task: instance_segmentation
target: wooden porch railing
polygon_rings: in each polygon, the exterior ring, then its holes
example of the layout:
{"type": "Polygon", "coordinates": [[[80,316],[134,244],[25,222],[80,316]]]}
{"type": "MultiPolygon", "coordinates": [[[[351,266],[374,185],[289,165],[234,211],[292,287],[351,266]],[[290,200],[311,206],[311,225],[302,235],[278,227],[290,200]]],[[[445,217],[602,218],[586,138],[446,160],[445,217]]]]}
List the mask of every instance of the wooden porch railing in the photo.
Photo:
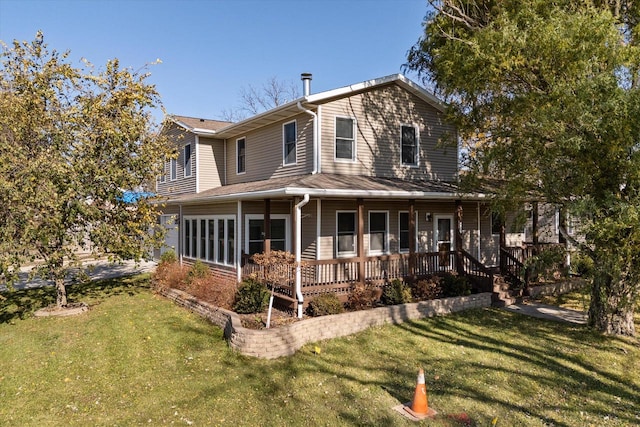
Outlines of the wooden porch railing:
{"type": "Polygon", "coordinates": [[[513,249],[523,249],[521,248],[500,248],[500,273],[508,278],[507,279],[517,287],[522,287],[527,283],[526,270],[523,261],[522,263],[518,257],[519,253],[513,249]]]}
{"type": "Polygon", "coordinates": [[[548,250],[554,250],[560,248],[564,249],[564,244],[554,243],[537,243],[539,244],[526,243],[523,247],[505,247],[500,249],[500,269],[502,274],[512,281],[517,287],[528,286],[531,272],[526,268],[525,264],[528,259],[541,253],[548,250]]]}
{"type": "MultiPolygon", "coordinates": [[[[303,261],[301,268],[301,288],[304,298],[330,292],[340,295],[347,295],[356,283],[370,283],[377,287],[381,287],[387,282],[396,279],[419,279],[431,275],[447,272],[451,273],[456,271],[456,252],[452,251],[442,252],[414,253],[414,270],[412,275],[410,269],[410,254],[399,254],[367,257],[362,261],[358,258],[348,258],[324,260],[313,260],[303,261]],[[359,262],[364,262],[364,278],[358,278],[359,262]]],[[[465,273],[470,275],[476,282],[480,281],[485,284],[492,283],[493,273],[464,250],[462,252],[462,262],[465,273]]],[[[291,298],[295,297],[295,269],[290,270],[287,285],[281,286],[276,290],[279,294],[291,298]]],[[[243,277],[254,275],[259,278],[263,273],[262,266],[245,261],[242,273],[243,277]]]]}

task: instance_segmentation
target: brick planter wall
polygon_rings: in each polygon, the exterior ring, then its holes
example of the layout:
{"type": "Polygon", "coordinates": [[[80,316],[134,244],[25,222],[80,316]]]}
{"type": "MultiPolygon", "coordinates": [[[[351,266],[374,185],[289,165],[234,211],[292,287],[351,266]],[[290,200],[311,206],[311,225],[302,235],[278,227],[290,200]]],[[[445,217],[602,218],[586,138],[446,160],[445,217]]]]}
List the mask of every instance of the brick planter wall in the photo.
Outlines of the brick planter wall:
{"type": "Polygon", "coordinates": [[[547,285],[533,286],[529,288],[529,297],[536,298],[541,296],[556,295],[568,293],[581,288],[585,285],[585,281],[581,279],[573,279],[547,285]]]}
{"type": "Polygon", "coordinates": [[[190,295],[176,289],[167,289],[159,292],[164,296],[178,304],[204,317],[224,330],[224,335],[230,347],[245,355],[261,358],[272,359],[293,354],[306,343],[349,335],[374,326],[400,323],[410,320],[447,314],[473,308],[489,307],[491,303],[491,293],[481,293],[463,297],[447,298],[393,306],[389,306],[328,316],[309,318],[284,326],[271,329],[256,330],[244,328],[239,317],[236,313],[216,307],[196,299],[190,295]]]}

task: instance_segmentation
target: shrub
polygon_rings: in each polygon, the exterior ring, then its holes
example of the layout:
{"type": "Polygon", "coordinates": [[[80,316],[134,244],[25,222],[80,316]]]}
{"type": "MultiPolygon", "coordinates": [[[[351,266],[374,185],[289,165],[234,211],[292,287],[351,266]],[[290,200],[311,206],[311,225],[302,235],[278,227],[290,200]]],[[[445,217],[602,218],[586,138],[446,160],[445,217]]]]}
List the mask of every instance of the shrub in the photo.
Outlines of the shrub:
{"type": "Polygon", "coordinates": [[[539,278],[545,280],[550,280],[556,277],[558,274],[566,276],[566,270],[564,266],[565,256],[565,248],[555,247],[542,250],[540,253],[527,259],[524,264],[531,272],[530,276],[534,279],[539,278]]]}
{"type": "Polygon", "coordinates": [[[194,279],[202,279],[206,278],[210,276],[211,272],[209,268],[206,264],[199,260],[197,260],[191,267],[188,272],[186,280],[188,284],[194,281],[194,279]]]}
{"type": "Polygon", "coordinates": [[[175,251],[171,250],[169,250],[161,254],[160,259],[160,264],[168,264],[177,263],[178,260],[175,251]]]}
{"type": "Polygon", "coordinates": [[[233,306],[237,288],[236,284],[232,281],[218,280],[211,274],[207,274],[207,276],[200,278],[193,278],[185,291],[192,295],[200,300],[205,301],[218,307],[231,310],[233,306]]]}
{"type": "Polygon", "coordinates": [[[458,276],[454,274],[446,274],[442,280],[442,289],[443,297],[449,297],[466,296],[471,294],[471,286],[469,283],[467,278],[463,276],[458,276]]]}
{"type": "Polygon", "coordinates": [[[170,288],[179,289],[184,289],[184,283],[186,279],[188,271],[186,267],[180,265],[176,262],[160,262],[152,276],[152,284],[154,289],[159,290],[170,288]]]}
{"type": "Polygon", "coordinates": [[[426,279],[420,280],[416,282],[411,285],[411,290],[413,298],[418,301],[431,300],[439,298],[442,296],[442,289],[441,284],[442,278],[437,276],[433,276],[426,279]]]}
{"type": "Polygon", "coordinates": [[[337,314],[344,312],[344,308],[337,295],[330,293],[326,293],[318,296],[312,300],[309,304],[307,308],[307,314],[314,317],[319,316],[337,314]]]}
{"type": "Polygon", "coordinates": [[[378,298],[378,291],[372,283],[368,282],[364,286],[360,285],[355,285],[349,293],[348,297],[347,306],[353,310],[361,310],[373,307],[374,303],[378,298]]]}
{"type": "Polygon", "coordinates": [[[265,285],[252,279],[247,279],[241,283],[237,290],[233,307],[234,311],[241,314],[246,314],[262,312],[266,308],[270,293],[265,285]]]}
{"type": "Polygon", "coordinates": [[[382,302],[387,305],[391,305],[402,304],[408,303],[412,301],[412,297],[410,288],[405,282],[400,279],[395,279],[384,286],[382,297],[382,302]]]}
{"type": "Polygon", "coordinates": [[[589,257],[581,254],[577,254],[572,258],[571,267],[574,274],[584,277],[591,277],[593,273],[594,268],[594,264],[593,259],[589,257]]]}

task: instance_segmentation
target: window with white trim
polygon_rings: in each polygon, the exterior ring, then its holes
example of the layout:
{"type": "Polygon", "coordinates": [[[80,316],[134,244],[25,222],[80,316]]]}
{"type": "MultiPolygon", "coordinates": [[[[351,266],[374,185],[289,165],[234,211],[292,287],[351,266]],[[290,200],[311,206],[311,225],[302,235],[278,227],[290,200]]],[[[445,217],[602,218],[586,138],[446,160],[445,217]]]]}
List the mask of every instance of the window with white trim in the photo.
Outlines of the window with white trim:
{"type": "Polygon", "coordinates": [[[159,183],[166,183],[166,177],[167,179],[166,172],[166,162],[163,162],[162,167],[162,171],[160,175],[159,176],[159,183]]]}
{"type": "Polygon", "coordinates": [[[418,166],[419,158],[419,140],[418,131],[416,127],[412,125],[401,125],[401,159],[402,165],[411,166],[418,166]]]}
{"type": "Polygon", "coordinates": [[[388,252],[388,211],[369,211],[369,253],[374,254],[380,254],[388,252]]]}
{"type": "Polygon", "coordinates": [[[352,256],[356,255],[357,245],[357,226],[356,211],[338,211],[336,214],[336,252],[339,257],[352,256]]]}
{"type": "Polygon", "coordinates": [[[213,216],[207,216],[185,217],[183,230],[184,234],[183,256],[190,258],[199,259],[219,264],[228,265],[233,265],[235,262],[235,216],[231,215],[217,215],[213,216]]]}
{"type": "Polygon", "coordinates": [[[296,164],[297,160],[297,131],[296,120],[288,123],[283,124],[283,165],[291,165],[296,164]]]}
{"type": "Polygon", "coordinates": [[[177,159],[173,158],[171,159],[170,160],[170,179],[171,181],[175,181],[177,178],[177,159]]]}
{"type": "Polygon", "coordinates": [[[190,177],[192,174],[192,157],[191,144],[186,144],[184,147],[184,156],[183,158],[184,162],[183,167],[184,173],[184,177],[190,177]]]}
{"type": "MultiPolygon", "coordinates": [[[[398,226],[399,234],[398,238],[399,246],[399,252],[404,253],[408,253],[410,249],[410,236],[409,211],[400,211],[398,221],[399,219],[399,228],[398,226]]],[[[414,236],[414,240],[418,239],[417,238],[417,230],[418,226],[417,224],[418,214],[415,210],[415,225],[416,235],[414,236]]]]}
{"type": "MultiPolygon", "coordinates": [[[[248,249],[248,254],[251,255],[264,252],[264,241],[265,237],[264,226],[264,215],[249,214],[245,216],[246,220],[246,246],[248,249]]],[[[270,216],[271,233],[270,250],[290,251],[289,220],[289,215],[276,214],[270,216]]]]}
{"type": "Polygon", "coordinates": [[[355,119],[348,117],[335,117],[335,160],[342,161],[354,161],[356,157],[355,130],[355,119]]]}
{"type": "Polygon", "coordinates": [[[246,172],[246,162],[245,164],[246,156],[246,138],[241,138],[236,140],[236,174],[242,174],[246,172]]]}

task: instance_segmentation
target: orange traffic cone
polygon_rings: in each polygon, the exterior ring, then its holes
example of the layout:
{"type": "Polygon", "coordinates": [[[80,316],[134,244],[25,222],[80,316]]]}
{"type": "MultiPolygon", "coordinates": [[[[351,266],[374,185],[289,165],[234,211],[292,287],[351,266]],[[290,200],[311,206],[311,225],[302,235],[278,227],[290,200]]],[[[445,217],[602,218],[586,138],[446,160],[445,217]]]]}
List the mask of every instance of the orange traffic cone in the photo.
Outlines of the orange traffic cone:
{"type": "Polygon", "coordinates": [[[427,415],[429,412],[427,392],[425,382],[424,372],[422,368],[419,371],[417,379],[417,384],[415,389],[414,396],[411,406],[411,410],[415,413],[419,415],[427,415]]]}

